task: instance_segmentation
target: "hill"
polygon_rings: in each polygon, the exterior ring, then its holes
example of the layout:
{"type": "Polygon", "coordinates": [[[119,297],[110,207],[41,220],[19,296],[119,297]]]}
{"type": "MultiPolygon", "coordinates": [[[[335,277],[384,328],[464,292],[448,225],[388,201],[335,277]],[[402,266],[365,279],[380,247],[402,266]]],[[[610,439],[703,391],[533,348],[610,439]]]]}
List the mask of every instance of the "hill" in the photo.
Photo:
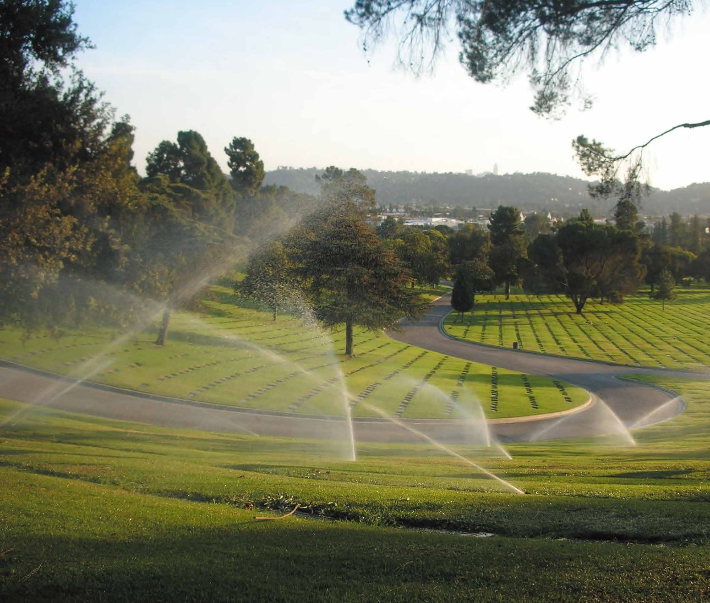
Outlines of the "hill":
{"type": "MultiPolygon", "coordinates": [[[[614,201],[597,201],[591,198],[587,191],[588,182],[578,178],[544,173],[471,176],[459,173],[388,172],[367,169],[362,171],[367,176],[368,182],[377,192],[378,204],[385,206],[396,205],[492,208],[502,204],[515,205],[525,210],[553,211],[562,214],[577,214],[584,206],[600,216],[610,215],[614,201]]],[[[653,189],[642,205],[642,215],[666,215],[676,210],[683,215],[696,214],[710,214],[710,182],[668,191],[653,189]]],[[[266,173],[265,184],[285,185],[294,191],[315,194],[320,191],[314,177],[324,171],[318,168],[280,168],[266,173]]]]}

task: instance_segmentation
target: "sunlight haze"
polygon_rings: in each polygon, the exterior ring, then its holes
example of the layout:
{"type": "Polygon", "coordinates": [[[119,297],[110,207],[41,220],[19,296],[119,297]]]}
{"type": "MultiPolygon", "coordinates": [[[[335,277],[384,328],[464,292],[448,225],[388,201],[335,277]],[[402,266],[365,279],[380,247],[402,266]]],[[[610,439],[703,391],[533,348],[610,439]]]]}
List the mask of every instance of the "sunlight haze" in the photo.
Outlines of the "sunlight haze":
{"type": "MultiPolygon", "coordinates": [[[[436,65],[434,73],[419,78],[396,66],[394,44],[384,44],[364,54],[359,30],[346,22],[342,14],[352,3],[319,0],[303,3],[268,0],[259,3],[219,0],[199,2],[147,0],[112,3],[96,0],[77,0],[75,17],[81,34],[88,36],[97,48],[84,52],[77,63],[122,116],[127,113],[136,127],[135,165],[143,173],[146,155],[163,139],[174,140],[179,130],[197,130],[204,136],[212,153],[227,172],[223,148],[235,135],[251,138],[269,171],[281,166],[303,167],[336,165],[346,167],[437,172],[491,171],[496,163],[500,173],[545,172],[584,177],[573,158],[571,140],[582,133],[622,152],[678,123],[707,119],[708,80],[697,71],[707,52],[708,14],[698,12],[668,34],[661,32],[657,48],[645,53],[610,53],[600,70],[590,63],[584,70],[584,86],[595,98],[594,108],[583,113],[574,105],[562,120],[554,122],[538,118],[528,109],[533,95],[524,75],[506,87],[476,84],[457,62],[458,45],[454,39],[436,65]]],[[[646,156],[651,184],[666,190],[710,180],[704,150],[710,142],[710,128],[677,132],[654,144],[646,156]]]]}

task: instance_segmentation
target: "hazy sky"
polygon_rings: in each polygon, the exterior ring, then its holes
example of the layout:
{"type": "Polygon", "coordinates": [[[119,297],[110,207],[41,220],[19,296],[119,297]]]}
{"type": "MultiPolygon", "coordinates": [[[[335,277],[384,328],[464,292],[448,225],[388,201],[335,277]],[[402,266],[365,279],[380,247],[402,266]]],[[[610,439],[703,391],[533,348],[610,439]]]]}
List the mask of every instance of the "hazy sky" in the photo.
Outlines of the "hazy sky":
{"type": "MultiPolygon", "coordinates": [[[[457,62],[457,41],[452,42],[433,75],[419,78],[396,68],[393,46],[383,46],[364,56],[358,29],[344,21],[343,12],[352,3],[346,0],[259,0],[120,0],[74,0],[80,32],[91,38],[96,48],[80,55],[79,65],[121,115],[129,114],[136,128],[136,166],[143,172],[146,154],[164,139],[175,140],[178,130],[196,130],[203,135],[216,159],[227,170],[223,149],[235,135],[251,138],[269,170],[282,165],[297,167],[328,166],[446,172],[489,171],[498,163],[500,173],[542,171],[582,177],[572,155],[571,140],[580,133],[596,138],[621,152],[678,123],[710,119],[708,66],[710,17],[702,11],[661,35],[658,47],[643,54],[611,54],[601,68],[586,67],[584,85],[595,97],[594,109],[583,113],[572,107],[565,118],[555,123],[541,119],[528,110],[533,95],[524,76],[505,88],[474,83],[457,62]]],[[[710,128],[680,131],[655,144],[648,155],[651,184],[666,189],[710,180],[710,128]]]]}

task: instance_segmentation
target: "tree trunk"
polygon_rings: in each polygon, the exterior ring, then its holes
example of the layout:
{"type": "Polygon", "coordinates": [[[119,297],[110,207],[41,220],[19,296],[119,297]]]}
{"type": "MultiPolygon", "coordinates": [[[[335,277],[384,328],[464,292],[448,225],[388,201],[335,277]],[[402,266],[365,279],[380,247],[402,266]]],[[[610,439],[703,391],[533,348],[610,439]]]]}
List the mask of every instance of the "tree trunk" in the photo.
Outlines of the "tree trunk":
{"type": "Polygon", "coordinates": [[[277,314],[278,310],[276,305],[274,305],[273,310],[273,321],[277,321],[277,314]]]}
{"type": "Polygon", "coordinates": [[[167,338],[171,315],[170,310],[165,310],[163,314],[161,326],[159,330],[158,336],[156,341],[156,345],[165,345],[167,338]]]}
{"type": "Polygon", "coordinates": [[[348,318],[346,321],[346,347],[345,352],[346,356],[351,357],[353,356],[353,326],[352,319],[348,318]]]}
{"type": "Polygon", "coordinates": [[[505,286],[505,299],[508,300],[509,300],[510,295],[511,283],[510,281],[506,281],[505,286]]]}
{"type": "Polygon", "coordinates": [[[573,302],[576,309],[576,313],[581,316],[586,302],[586,297],[571,296],[573,302]]]}

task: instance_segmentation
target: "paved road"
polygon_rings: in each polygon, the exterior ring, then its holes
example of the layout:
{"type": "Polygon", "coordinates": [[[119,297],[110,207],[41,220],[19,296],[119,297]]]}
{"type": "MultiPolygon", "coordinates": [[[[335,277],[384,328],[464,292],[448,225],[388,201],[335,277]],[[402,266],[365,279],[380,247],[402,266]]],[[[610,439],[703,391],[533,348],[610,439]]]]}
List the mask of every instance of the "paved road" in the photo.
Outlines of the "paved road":
{"type": "Polygon", "coordinates": [[[427,315],[416,323],[401,321],[399,330],[388,333],[394,339],[437,352],[497,367],[564,380],[579,386],[594,394],[594,404],[583,411],[569,416],[562,420],[554,419],[542,421],[537,424],[531,422],[491,426],[502,441],[586,436],[611,433],[642,424],[656,423],[673,417],[684,409],[684,403],[663,390],[643,384],[619,380],[618,376],[632,373],[657,374],[672,376],[688,376],[686,372],[638,368],[536,354],[475,344],[453,339],[443,334],[439,327],[441,320],[450,310],[450,296],[445,296],[434,302],[427,315]]]}
{"type": "MultiPolygon", "coordinates": [[[[567,437],[577,437],[625,431],[622,425],[630,426],[650,414],[653,422],[667,419],[682,411],[684,405],[665,392],[648,386],[617,380],[616,375],[634,372],[662,372],[653,370],[640,370],[569,359],[563,359],[485,347],[453,340],[440,333],[439,322],[449,309],[447,297],[434,303],[429,313],[418,323],[402,323],[400,331],[388,334],[396,339],[445,354],[504,368],[563,379],[594,393],[594,403],[588,408],[561,418],[539,419],[515,423],[492,423],[487,426],[480,422],[448,420],[405,420],[397,424],[385,419],[358,419],[352,422],[355,441],[392,442],[418,442],[427,436],[441,443],[472,443],[484,440],[488,429],[502,442],[567,437]]],[[[342,442],[345,449],[350,439],[349,424],[342,419],[264,412],[155,396],[92,384],[80,383],[36,370],[0,361],[0,396],[40,407],[50,407],[78,413],[163,426],[225,432],[316,439],[332,439],[342,442]]]]}

